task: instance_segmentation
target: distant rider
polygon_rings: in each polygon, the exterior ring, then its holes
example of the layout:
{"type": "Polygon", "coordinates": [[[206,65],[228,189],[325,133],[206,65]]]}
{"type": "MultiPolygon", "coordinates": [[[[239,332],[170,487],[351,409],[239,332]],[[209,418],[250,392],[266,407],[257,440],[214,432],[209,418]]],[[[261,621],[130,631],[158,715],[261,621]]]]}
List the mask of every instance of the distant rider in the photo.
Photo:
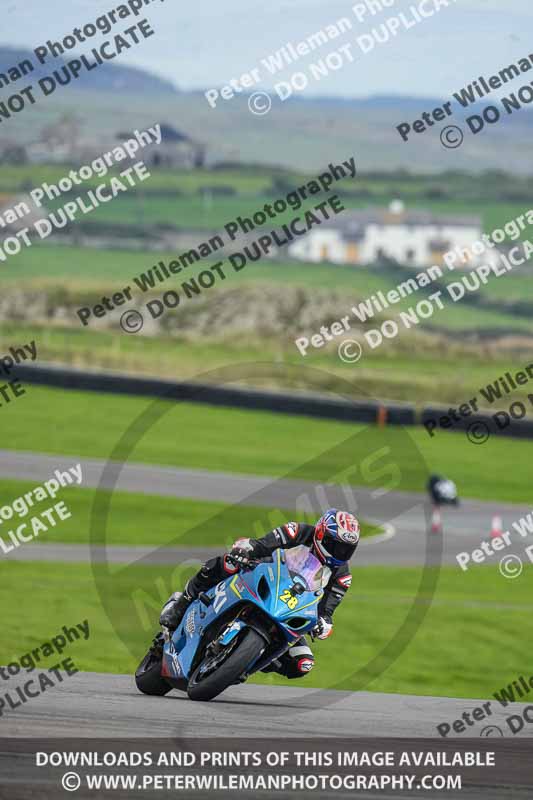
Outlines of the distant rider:
{"type": "Polygon", "coordinates": [[[432,474],[429,479],[427,487],[432,504],[437,507],[444,505],[459,505],[459,499],[456,484],[448,478],[436,474],[432,474]]]}
{"type": "MultiPolygon", "coordinates": [[[[289,522],[275,529],[259,539],[241,538],[234,543],[230,553],[208,560],[196,575],[189,580],[183,592],[175,592],[163,607],[160,618],[160,624],[173,632],[179,625],[189,605],[201,593],[206,591],[247,565],[253,559],[267,558],[279,547],[286,549],[305,544],[320,561],[331,569],[331,576],[318,607],[319,620],[313,634],[322,640],[331,635],[333,628],[332,615],[352,583],[348,563],[356,550],[360,536],[360,524],[351,513],[330,509],[323,514],[315,525],[304,523],[289,522]]],[[[274,671],[288,678],[301,678],[314,667],[314,656],[303,635],[290,648],[284,655],[274,661],[265,671],[274,671]]]]}

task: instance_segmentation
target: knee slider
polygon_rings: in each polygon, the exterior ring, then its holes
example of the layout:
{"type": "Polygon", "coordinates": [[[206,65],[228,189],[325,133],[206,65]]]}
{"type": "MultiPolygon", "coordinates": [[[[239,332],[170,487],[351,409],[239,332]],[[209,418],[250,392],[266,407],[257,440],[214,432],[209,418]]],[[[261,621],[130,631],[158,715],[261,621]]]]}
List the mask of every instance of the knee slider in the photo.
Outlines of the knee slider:
{"type": "Polygon", "coordinates": [[[304,656],[297,661],[296,668],[298,674],[303,676],[312,670],[315,664],[314,656],[304,656]]]}

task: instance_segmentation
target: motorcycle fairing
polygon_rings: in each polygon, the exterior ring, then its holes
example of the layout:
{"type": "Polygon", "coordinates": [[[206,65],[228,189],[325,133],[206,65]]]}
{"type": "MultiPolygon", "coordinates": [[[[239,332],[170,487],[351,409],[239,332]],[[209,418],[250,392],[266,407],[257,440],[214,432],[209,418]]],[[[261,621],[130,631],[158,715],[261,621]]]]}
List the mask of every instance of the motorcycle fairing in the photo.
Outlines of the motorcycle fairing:
{"type": "Polygon", "coordinates": [[[288,608],[289,589],[293,586],[294,580],[286,566],[283,551],[278,548],[273,554],[273,562],[262,562],[250,571],[237,573],[219,582],[216,586],[204,593],[212,601],[207,606],[198,598],[188,608],[180,624],[164,648],[162,674],[169,679],[183,684],[190,677],[197,652],[207,629],[223,616],[229,615],[228,627],[222,632],[222,644],[229,644],[248,624],[243,620],[236,620],[231,613],[244,605],[253,604],[275,623],[283,633],[288,645],[292,644],[304,633],[312,629],[316,623],[317,615],[316,607],[323,594],[322,590],[316,592],[306,591],[290,600],[292,608],[288,608]],[[297,632],[289,627],[291,618],[296,617],[305,622],[308,618],[308,623],[299,626],[297,632]]]}

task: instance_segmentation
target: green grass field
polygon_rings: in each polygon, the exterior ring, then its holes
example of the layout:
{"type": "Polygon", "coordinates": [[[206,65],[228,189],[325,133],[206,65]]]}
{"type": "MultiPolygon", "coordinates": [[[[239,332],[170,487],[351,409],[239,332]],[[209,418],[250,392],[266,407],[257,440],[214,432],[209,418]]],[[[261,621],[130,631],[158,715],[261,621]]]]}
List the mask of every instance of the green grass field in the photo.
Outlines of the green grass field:
{"type": "MultiPolygon", "coordinates": [[[[142,187],[129,191],[127,195],[118,197],[112,204],[102,206],[90,215],[90,221],[104,221],[132,225],[169,224],[176,227],[211,227],[222,226],[236,215],[248,216],[265,203],[283,196],[293,188],[304,184],[314,176],[295,173],[288,170],[254,166],[248,169],[198,170],[191,171],[150,168],[151,177],[142,187]],[[214,188],[216,193],[202,198],[198,190],[214,188]],[[236,194],[217,195],[215,190],[223,186],[236,194]],[[282,181],[280,188],[272,188],[275,180],[282,181]]],[[[423,176],[399,174],[395,176],[357,176],[355,181],[344,180],[333,186],[331,191],[350,192],[343,201],[347,208],[360,208],[370,206],[387,207],[393,197],[401,199],[411,208],[423,208],[438,213],[480,215],[485,232],[489,232],[528,210],[528,184],[515,178],[507,180],[509,186],[508,197],[525,197],[522,202],[505,199],[506,176],[491,180],[478,178],[476,194],[467,175],[423,176]],[[444,186],[449,196],[442,197],[444,186]]],[[[0,192],[23,191],[43,183],[57,183],[67,170],[62,165],[4,165],[0,179],[0,192]]],[[[88,180],[83,186],[88,189],[108,180],[109,176],[88,180]]],[[[48,207],[54,210],[58,205],[57,201],[50,201],[48,207]]],[[[118,175],[119,167],[112,172],[118,175]]]]}
{"type": "MultiPolygon", "coordinates": [[[[313,644],[318,665],[301,685],[344,689],[463,697],[486,698],[516,677],[532,671],[525,642],[533,608],[527,573],[515,581],[505,581],[494,568],[483,567],[464,574],[453,568],[442,569],[434,598],[419,598],[422,606],[432,601],[425,618],[404,649],[394,648],[395,661],[379,661],[377,670],[367,670],[367,664],[380,654],[403,624],[414,597],[420,576],[418,569],[356,568],[352,588],[335,616],[335,630],[331,639],[313,644]]],[[[74,642],[67,652],[79,669],[131,674],[157,627],[157,609],[177,576],[183,580],[188,572],[173,565],[166,567],[133,567],[114,572],[109,578],[96,574],[105,601],[103,607],[89,566],[14,562],[1,565],[0,602],[4,609],[13,608],[13,597],[43,597],[47,602],[33,602],[31,624],[21,625],[20,614],[6,613],[0,632],[0,663],[8,663],[59,632],[62,626],[89,620],[90,640],[74,642]]],[[[272,675],[253,678],[260,683],[285,683],[272,675]]],[[[50,658],[48,666],[57,662],[57,656],[50,658]]]]}
{"type": "MultiPolygon", "coordinates": [[[[111,497],[110,512],[107,521],[106,544],[154,547],[216,547],[223,551],[240,536],[258,537],[295,516],[295,510],[242,505],[229,505],[222,502],[202,501],[117,491],[113,493],[102,491],[103,496],[111,497]]],[[[56,542],[90,544],[91,514],[97,489],[67,488],[59,492],[57,501],[64,500],[72,517],[59,523],[35,539],[35,543],[46,544],[56,542]]],[[[12,480],[0,480],[0,505],[8,504],[36,486],[35,482],[12,480]]],[[[382,532],[379,527],[362,522],[362,537],[371,536],[382,532]]],[[[298,520],[311,522],[317,518],[304,512],[298,512],[298,520]]],[[[49,501],[42,501],[35,509],[36,514],[49,507],[49,501]]],[[[11,526],[2,523],[0,527],[0,538],[11,526]]]]}
{"type": "MultiPolygon", "coordinates": [[[[319,351],[310,347],[304,360],[292,341],[280,342],[270,339],[208,337],[191,340],[185,327],[178,336],[125,336],[121,330],[100,331],[10,323],[3,326],[0,336],[0,350],[4,351],[14,344],[35,341],[38,349],[38,360],[95,369],[101,368],[141,375],[155,375],[173,380],[195,380],[199,373],[243,363],[269,362],[290,365],[299,370],[298,387],[362,398],[378,398],[418,404],[459,404],[479,393],[479,389],[509,370],[519,370],[531,361],[526,351],[523,356],[484,348],[482,359],[474,347],[451,346],[443,351],[442,342],[408,334],[395,351],[384,348],[369,353],[356,365],[345,364],[339,358],[337,348],[343,336],[319,351]]],[[[295,385],[290,373],[285,374],[272,375],[271,386],[289,388],[295,385]]],[[[513,392],[509,399],[523,399],[524,392],[513,392]]]]}
{"type": "MultiPolygon", "coordinates": [[[[185,194],[172,197],[159,196],[149,193],[154,188],[149,179],[143,187],[116,198],[113,203],[102,205],[86,217],[81,217],[81,221],[93,223],[98,222],[127,224],[131,226],[164,224],[179,228],[202,228],[217,229],[238,216],[250,217],[265,205],[285,196],[289,190],[256,194],[216,195],[185,194]]],[[[437,214],[480,215],[484,232],[489,233],[524,213],[528,207],[526,203],[484,202],[443,202],[415,199],[408,206],[413,210],[422,208],[437,214]]],[[[359,209],[368,208],[368,199],[357,199],[342,194],[344,181],[331,187],[331,194],[338,192],[346,209],[359,209]]],[[[314,196],[297,211],[289,209],[287,213],[276,217],[274,224],[283,224],[324,199],[326,194],[314,196]]],[[[374,202],[378,208],[388,207],[390,198],[375,198],[374,202]]],[[[64,199],[57,201],[50,201],[47,206],[51,211],[65,203],[64,199]]],[[[305,180],[300,179],[294,182],[294,187],[304,184],[305,180]]],[[[528,238],[524,231],[521,238],[528,238]]],[[[265,230],[271,229],[265,224],[265,230]]]]}
{"type": "MultiPolygon", "coordinates": [[[[387,203],[391,197],[397,197],[411,204],[437,203],[447,208],[451,201],[458,206],[476,209],[504,204],[519,205],[520,200],[525,206],[530,200],[530,186],[527,175],[523,176],[494,171],[477,174],[474,181],[471,174],[465,172],[449,171],[438,174],[417,174],[403,170],[367,174],[358,169],[356,180],[350,185],[342,184],[357,198],[366,202],[387,203]]],[[[151,167],[152,178],[144,188],[147,193],[173,190],[191,194],[204,187],[229,187],[239,194],[249,195],[263,193],[270,189],[273,181],[282,181],[287,187],[304,183],[315,175],[280,167],[242,164],[238,167],[188,170],[151,167]]],[[[0,178],[0,192],[25,190],[29,185],[37,186],[44,182],[57,183],[65,174],[65,166],[54,164],[36,164],[18,165],[4,164],[0,178]]],[[[85,183],[95,186],[101,181],[97,178],[85,183]]]]}
{"type": "MultiPolygon", "coordinates": [[[[133,285],[134,296],[139,294],[132,279],[161,260],[168,262],[177,254],[168,252],[137,252],[122,250],[99,250],[79,247],[53,246],[41,243],[25,249],[6,263],[0,274],[0,280],[7,288],[20,287],[21,281],[30,290],[48,286],[59,292],[59,286],[77,293],[90,291],[100,296],[133,285]]],[[[227,267],[223,288],[242,287],[253,285],[292,286],[304,289],[330,289],[344,294],[347,298],[339,307],[336,319],[350,313],[350,308],[355,302],[363,300],[380,290],[385,293],[404,281],[405,276],[392,269],[359,266],[355,267],[329,264],[285,263],[273,262],[265,260],[249,264],[238,273],[227,267]]],[[[503,280],[494,279],[477,293],[500,304],[501,308],[483,309],[461,302],[454,303],[444,294],[445,309],[436,311],[427,322],[421,321],[420,329],[429,328],[447,333],[482,330],[533,334],[533,322],[528,314],[518,315],[507,309],[505,303],[511,300],[527,300],[529,296],[529,280],[525,274],[510,274],[503,280]]],[[[409,308],[432,293],[435,287],[430,287],[402,300],[389,309],[391,317],[409,308]]],[[[203,260],[183,274],[181,280],[188,279],[208,268],[214,262],[203,260]]],[[[179,276],[165,284],[163,288],[179,288],[180,280],[179,276]]],[[[460,280],[460,274],[446,275],[446,280],[460,280]]],[[[216,285],[210,292],[210,298],[218,291],[216,285]]],[[[77,318],[73,318],[70,324],[77,324],[77,318]]]]}
{"type": "MultiPolygon", "coordinates": [[[[153,193],[173,190],[190,194],[195,193],[203,187],[215,187],[228,186],[242,194],[254,194],[264,192],[270,187],[273,177],[280,173],[286,175],[290,174],[282,170],[274,170],[255,166],[253,170],[199,170],[161,169],[151,168],[151,177],[143,191],[153,193]]],[[[63,165],[16,165],[3,164],[0,179],[0,192],[6,192],[24,190],[44,183],[55,184],[68,172],[63,165]]],[[[95,177],[84,182],[82,186],[95,187],[107,179],[95,177]]],[[[119,174],[120,169],[114,168],[109,174],[119,174]]]]}
{"type": "Polygon", "coordinates": [[[7,262],[0,272],[0,280],[5,283],[33,281],[57,284],[59,283],[85,285],[119,289],[140,272],[148,269],[161,258],[171,258],[171,253],[152,253],[121,250],[96,250],[91,248],[52,246],[36,243],[30,248],[23,249],[18,256],[7,262]]]}
{"type": "MultiPolygon", "coordinates": [[[[164,225],[179,229],[202,229],[217,230],[238,217],[252,217],[255,212],[262,210],[265,204],[274,202],[277,198],[271,194],[220,196],[216,194],[191,194],[172,197],[147,195],[140,191],[133,190],[130,195],[125,195],[106,205],[101,205],[86,217],[82,216],[73,223],[73,228],[81,222],[91,225],[102,223],[127,225],[133,228],[145,226],[164,225]]],[[[273,225],[278,226],[288,222],[325,199],[326,195],[318,195],[306,201],[297,212],[288,207],[286,212],[277,216],[269,225],[265,224],[261,230],[270,231],[273,225]]],[[[52,211],[63,206],[65,202],[64,198],[49,202],[47,207],[52,211]]]]}
{"type": "Polygon", "coordinates": [[[152,403],[152,412],[163,415],[151,426],[146,422],[136,429],[140,437],[131,452],[130,460],[139,462],[264,475],[375,486],[384,481],[372,470],[366,471],[360,466],[368,455],[381,451],[385,462],[395,464],[395,477],[390,489],[423,491],[429,471],[444,472],[456,481],[462,496],[530,503],[532,471],[529,441],[493,437],[481,447],[471,444],[463,434],[442,431],[432,439],[422,428],[401,429],[396,427],[380,428],[309,418],[184,403],[180,404],[119,395],[59,390],[30,386],[26,395],[11,405],[4,417],[4,439],[11,449],[105,458],[111,456],[124,433],[152,403]]]}

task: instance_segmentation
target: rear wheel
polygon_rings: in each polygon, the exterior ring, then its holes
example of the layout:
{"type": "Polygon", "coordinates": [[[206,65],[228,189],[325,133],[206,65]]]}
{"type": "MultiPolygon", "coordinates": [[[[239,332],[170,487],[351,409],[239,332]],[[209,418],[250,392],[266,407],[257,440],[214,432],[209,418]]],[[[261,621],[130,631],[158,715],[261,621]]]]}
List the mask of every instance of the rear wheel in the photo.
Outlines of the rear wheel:
{"type": "Polygon", "coordinates": [[[264,639],[255,631],[247,628],[243,635],[234,640],[218,654],[206,656],[193,673],[189,681],[187,689],[189,698],[193,700],[211,700],[237,681],[252,661],[258,657],[265,646],[264,639]]]}
{"type": "Polygon", "coordinates": [[[142,693],[150,695],[161,696],[166,695],[172,688],[168,683],[161,675],[162,662],[162,635],[159,635],[161,639],[158,643],[161,647],[151,648],[139,665],[135,673],[135,679],[137,687],[142,693]]]}

